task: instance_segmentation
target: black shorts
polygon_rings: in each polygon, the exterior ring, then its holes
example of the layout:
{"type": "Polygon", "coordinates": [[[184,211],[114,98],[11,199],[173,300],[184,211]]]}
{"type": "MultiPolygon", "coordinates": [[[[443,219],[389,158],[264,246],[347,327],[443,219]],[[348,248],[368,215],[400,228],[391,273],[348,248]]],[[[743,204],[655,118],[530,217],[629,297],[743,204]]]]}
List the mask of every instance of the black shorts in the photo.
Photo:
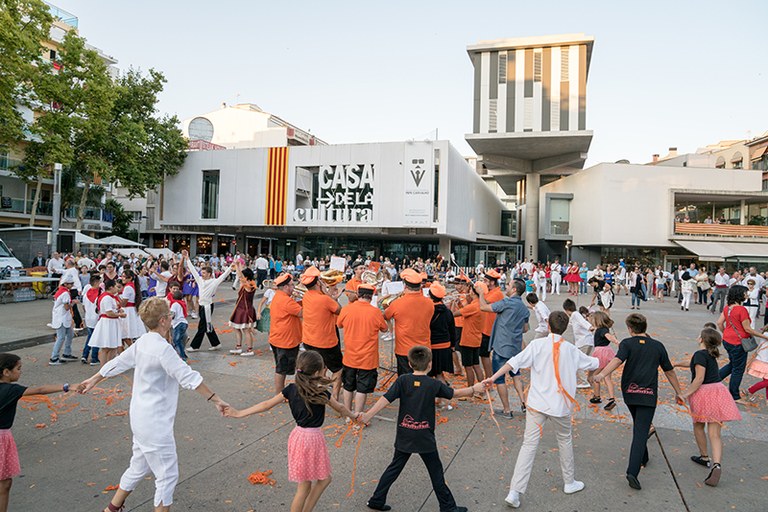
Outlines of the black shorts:
{"type": "Polygon", "coordinates": [[[463,328],[461,327],[455,327],[455,331],[456,335],[455,341],[452,345],[452,350],[455,351],[457,350],[461,336],[463,328]]]}
{"type": "Polygon", "coordinates": [[[299,346],[289,349],[280,348],[270,345],[272,349],[275,363],[275,373],[282,375],[295,375],[296,361],[299,351],[299,346]]]}
{"type": "Polygon", "coordinates": [[[480,364],[480,347],[472,347],[460,346],[459,349],[461,356],[461,361],[463,366],[474,366],[480,364]]]}
{"type": "Polygon", "coordinates": [[[491,352],[490,351],[490,336],[483,334],[481,340],[481,345],[479,348],[479,357],[490,357],[491,352]]]}
{"type": "Polygon", "coordinates": [[[334,373],[335,373],[341,370],[343,366],[342,361],[342,353],[339,344],[331,348],[318,348],[304,343],[305,350],[312,350],[318,352],[321,356],[327,369],[334,373]]]}
{"type": "Polygon", "coordinates": [[[374,392],[378,377],[378,373],[376,369],[368,370],[358,369],[344,366],[342,370],[342,383],[344,391],[369,394],[374,392]]]}
{"type": "Polygon", "coordinates": [[[454,369],[452,352],[452,348],[446,348],[442,349],[432,349],[432,366],[427,375],[434,377],[440,375],[444,372],[453,373],[454,369]]]}
{"type": "Polygon", "coordinates": [[[409,364],[407,356],[401,355],[396,355],[397,365],[397,372],[398,376],[413,373],[413,370],[409,364]]]}

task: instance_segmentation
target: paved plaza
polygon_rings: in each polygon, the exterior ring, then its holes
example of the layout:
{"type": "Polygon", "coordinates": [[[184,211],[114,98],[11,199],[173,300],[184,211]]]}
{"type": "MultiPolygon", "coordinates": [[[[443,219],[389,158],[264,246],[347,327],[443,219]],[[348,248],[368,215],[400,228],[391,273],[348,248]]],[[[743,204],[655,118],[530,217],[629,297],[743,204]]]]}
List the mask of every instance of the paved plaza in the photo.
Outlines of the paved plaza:
{"type": "MultiPolygon", "coordinates": [[[[573,420],[577,478],[587,483],[585,491],[569,496],[563,494],[556,441],[545,425],[528,493],[523,496],[522,510],[575,512],[600,511],[768,511],[768,430],[766,401],[762,394],[752,406],[740,406],[744,421],[728,424],[724,431],[723,477],[717,489],[702,485],[708,471],[688,459],[697,452],[687,411],[675,404],[671,387],[661,378],[661,401],[654,421],[660,435],[649,442],[650,464],[640,474],[643,491],[630,490],[624,477],[630,438],[629,414],[622,402],[610,414],[588,403],[589,394],[579,392],[580,409],[573,420]]],[[[117,484],[130,459],[131,445],[127,411],[131,393],[130,374],[105,381],[89,395],[50,395],[51,403],[20,402],[13,430],[19,449],[23,475],[14,479],[10,511],[102,511],[112,493],[104,489],[117,484]]],[[[222,418],[197,393],[181,391],[176,428],[181,478],[175,493],[174,510],[207,511],[287,510],[296,488],[287,478],[286,456],[287,438],[294,424],[287,406],[276,407],[271,412],[239,420],[222,418]],[[252,472],[271,470],[275,485],[252,485],[247,478],[252,472]]],[[[455,401],[453,410],[440,412],[436,437],[448,483],[460,504],[474,511],[501,510],[524,430],[522,413],[495,426],[486,403],[474,399],[455,401]]],[[[392,455],[395,424],[377,419],[358,436],[330,413],[324,424],[333,468],[333,481],[316,508],[322,511],[366,511],[365,503],[392,455]]],[[[256,358],[229,357],[225,351],[192,353],[191,365],[202,373],[208,385],[234,407],[243,407],[272,396],[272,359],[264,337],[259,336],[256,358]]],[[[674,362],[688,361],[701,326],[714,318],[699,305],[685,314],[673,303],[644,302],[642,312],[649,317],[649,333],[665,343],[674,362]]],[[[15,350],[24,359],[21,384],[78,383],[97,369],[74,362],[60,367],[47,367],[50,343],[15,350]]],[[[437,506],[425,468],[417,456],[411,460],[388,497],[394,511],[436,511],[437,506]]],[[[1,341],[18,341],[18,332],[36,328],[43,337],[50,313],[48,300],[0,306],[1,341]]],[[[234,335],[225,326],[235,293],[223,286],[214,318],[226,350],[234,344],[234,335]]],[[[126,510],[151,511],[154,485],[150,478],[127,501],[126,510]]],[[[629,298],[621,295],[612,313],[619,338],[626,336],[623,320],[629,310],[629,298]]],[[[551,309],[558,309],[567,294],[546,299],[551,309]]],[[[383,342],[381,351],[384,364],[391,360],[391,344],[383,342]]],[[[682,383],[689,383],[689,370],[680,368],[677,373],[682,383]]],[[[396,414],[395,403],[381,414],[392,419],[396,414]]],[[[389,378],[388,372],[380,372],[380,386],[389,378]]],[[[76,338],[75,347],[81,349],[84,338],[76,338]]],[[[745,385],[755,382],[747,375],[745,385]]]]}

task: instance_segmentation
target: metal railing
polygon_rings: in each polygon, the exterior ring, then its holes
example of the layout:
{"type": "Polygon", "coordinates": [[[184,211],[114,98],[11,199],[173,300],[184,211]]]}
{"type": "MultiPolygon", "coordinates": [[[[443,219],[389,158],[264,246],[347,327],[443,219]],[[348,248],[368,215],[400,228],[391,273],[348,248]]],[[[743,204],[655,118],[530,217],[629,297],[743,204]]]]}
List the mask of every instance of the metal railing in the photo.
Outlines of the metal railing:
{"type": "Polygon", "coordinates": [[[756,238],[763,238],[768,237],[768,226],[750,225],[720,224],[692,223],[687,223],[675,222],[674,235],[694,235],[712,237],[733,237],[756,238]]]}

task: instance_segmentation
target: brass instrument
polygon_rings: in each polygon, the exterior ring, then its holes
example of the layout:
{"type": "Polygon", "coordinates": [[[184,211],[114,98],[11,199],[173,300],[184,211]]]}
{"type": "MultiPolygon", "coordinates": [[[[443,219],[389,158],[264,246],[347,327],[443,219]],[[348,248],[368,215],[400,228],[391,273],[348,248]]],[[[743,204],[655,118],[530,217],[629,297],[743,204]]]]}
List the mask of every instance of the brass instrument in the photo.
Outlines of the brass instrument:
{"type": "Polygon", "coordinates": [[[379,274],[371,270],[364,270],[360,278],[363,283],[374,286],[375,287],[379,287],[383,281],[383,277],[379,276],[379,274]]]}
{"type": "Polygon", "coordinates": [[[305,285],[301,284],[302,283],[297,283],[294,287],[292,295],[292,298],[297,301],[301,301],[303,298],[304,294],[308,291],[305,285]]]}
{"type": "Polygon", "coordinates": [[[323,281],[326,285],[330,286],[334,286],[340,283],[344,280],[344,274],[342,271],[331,269],[320,273],[319,279],[323,281]]]}
{"type": "Polygon", "coordinates": [[[404,294],[404,292],[400,292],[400,293],[389,295],[378,301],[377,304],[383,309],[387,308],[393,302],[404,294]]]}

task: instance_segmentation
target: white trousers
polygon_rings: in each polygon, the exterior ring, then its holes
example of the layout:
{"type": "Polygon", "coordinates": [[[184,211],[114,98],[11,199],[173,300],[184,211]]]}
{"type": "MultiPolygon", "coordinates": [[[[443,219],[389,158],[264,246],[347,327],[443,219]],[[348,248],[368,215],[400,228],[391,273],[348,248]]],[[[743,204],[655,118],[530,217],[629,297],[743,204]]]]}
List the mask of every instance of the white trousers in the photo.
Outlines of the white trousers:
{"type": "Polygon", "coordinates": [[[528,408],[526,415],[526,425],[523,442],[519,452],[509,490],[525,493],[532,470],[540,438],[543,432],[543,425],[548,418],[554,427],[559,449],[560,461],[564,484],[570,484],[574,482],[575,467],[574,462],[571,423],[571,416],[560,417],[550,416],[528,408]]]}
{"type": "Polygon", "coordinates": [[[156,489],[154,497],[154,506],[170,506],[173,502],[173,494],[179,478],[178,461],[175,444],[172,439],[170,444],[165,444],[158,446],[141,446],[134,436],[133,443],[133,453],[129,467],[122,475],[119,486],[126,491],[133,491],[144,478],[151,473],[154,475],[156,489]]]}
{"type": "Polygon", "coordinates": [[[683,290],[682,295],[681,307],[686,308],[684,309],[689,309],[691,299],[693,292],[689,291],[684,291],[683,290]]]}
{"type": "Polygon", "coordinates": [[[552,273],[551,276],[552,286],[551,290],[551,294],[555,294],[560,295],[560,286],[562,279],[560,274],[558,273],[552,273]]]}
{"type": "Polygon", "coordinates": [[[542,282],[537,282],[536,285],[536,291],[537,295],[540,300],[545,301],[546,299],[546,290],[547,286],[546,281],[542,282]]]}

